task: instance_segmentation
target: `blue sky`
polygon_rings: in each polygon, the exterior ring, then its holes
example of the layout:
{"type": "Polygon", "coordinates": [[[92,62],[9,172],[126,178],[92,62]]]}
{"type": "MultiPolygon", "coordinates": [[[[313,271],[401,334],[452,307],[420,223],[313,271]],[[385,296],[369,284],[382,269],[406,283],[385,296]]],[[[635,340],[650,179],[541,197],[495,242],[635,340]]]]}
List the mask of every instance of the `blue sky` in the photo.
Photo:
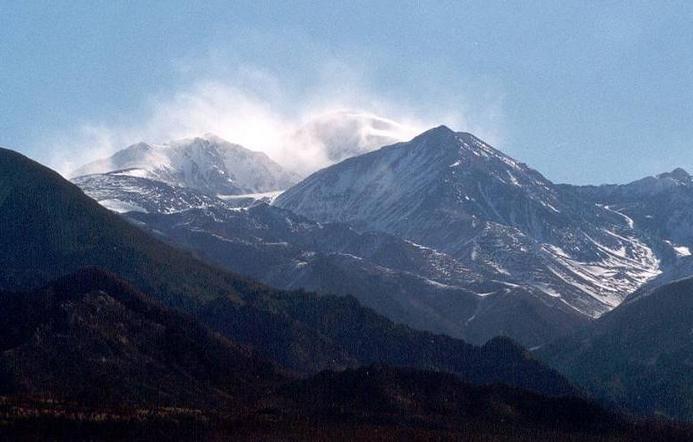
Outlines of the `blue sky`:
{"type": "MultiPolygon", "coordinates": [[[[155,142],[179,135],[181,130],[226,128],[221,135],[232,139],[233,131],[255,126],[255,136],[289,124],[315,111],[337,107],[370,111],[422,127],[442,123],[473,132],[557,182],[591,183],[624,182],[677,167],[693,168],[693,8],[688,2],[493,1],[461,2],[432,1],[200,2],[153,1],[149,2],[16,2],[0,0],[0,143],[57,168],[66,168],[144,137],[155,142]]],[[[258,149],[278,140],[271,137],[257,141],[258,149]]]]}

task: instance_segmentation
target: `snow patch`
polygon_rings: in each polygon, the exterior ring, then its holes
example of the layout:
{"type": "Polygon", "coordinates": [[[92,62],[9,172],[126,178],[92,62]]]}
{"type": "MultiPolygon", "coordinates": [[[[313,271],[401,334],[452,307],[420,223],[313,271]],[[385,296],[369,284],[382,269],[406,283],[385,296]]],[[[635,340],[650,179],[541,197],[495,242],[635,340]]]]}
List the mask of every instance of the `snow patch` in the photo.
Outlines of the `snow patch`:
{"type": "Polygon", "coordinates": [[[115,199],[107,199],[99,201],[102,206],[114,212],[119,213],[134,212],[149,213],[145,209],[135,204],[115,199]]]}

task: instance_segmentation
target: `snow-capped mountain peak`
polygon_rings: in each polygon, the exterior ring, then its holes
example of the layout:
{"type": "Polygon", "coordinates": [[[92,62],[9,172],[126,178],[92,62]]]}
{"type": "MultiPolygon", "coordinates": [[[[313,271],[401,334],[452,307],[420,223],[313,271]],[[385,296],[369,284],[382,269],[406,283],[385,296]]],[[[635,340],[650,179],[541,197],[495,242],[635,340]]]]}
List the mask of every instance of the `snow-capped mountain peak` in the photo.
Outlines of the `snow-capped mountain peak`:
{"type": "Polygon", "coordinates": [[[119,171],[138,177],[153,179],[184,188],[192,188],[212,195],[227,194],[260,193],[285,189],[297,181],[297,177],[286,171],[262,152],[255,152],[237,144],[231,143],[211,133],[204,136],[182,139],[160,144],[137,143],[115,153],[111,157],[93,162],[81,167],[72,173],[73,177],[119,171]]]}
{"type": "Polygon", "coordinates": [[[590,316],[596,316],[618,305],[625,295],[658,273],[659,265],[653,251],[634,234],[631,220],[616,211],[587,202],[555,185],[538,172],[506,155],[469,133],[455,132],[443,125],[422,133],[406,143],[398,143],[345,161],[317,172],[278,197],[273,204],[321,222],[345,222],[360,230],[380,230],[452,255],[481,274],[537,290],[554,303],[558,300],[567,306],[590,316]]]}

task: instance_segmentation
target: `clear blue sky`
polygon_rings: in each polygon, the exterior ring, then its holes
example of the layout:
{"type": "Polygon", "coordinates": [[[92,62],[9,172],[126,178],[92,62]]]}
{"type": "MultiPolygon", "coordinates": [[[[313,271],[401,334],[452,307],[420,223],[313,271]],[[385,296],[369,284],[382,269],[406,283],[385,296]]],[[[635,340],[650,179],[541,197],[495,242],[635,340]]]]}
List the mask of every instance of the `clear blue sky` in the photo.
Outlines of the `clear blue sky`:
{"type": "MultiPolygon", "coordinates": [[[[263,95],[267,84],[282,90],[281,99],[269,104],[287,114],[327,87],[314,85],[333,74],[338,79],[345,69],[364,95],[363,108],[376,99],[427,122],[448,114],[463,114],[459,129],[477,129],[497,142],[499,148],[534,167],[555,181],[582,183],[623,182],[680,166],[693,169],[693,7],[690,2],[528,1],[524,2],[366,1],[265,2],[89,1],[23,2],[0,0],[0,143],[50,163],[78,129],[86,126],[134,127],[152,118],[152,102],[176,95],[203,80],[253,89],[251,78],[261,78],[255,94],[263,95]]],[[[351,102],[360,104],[357,91],[351,102]]]]}

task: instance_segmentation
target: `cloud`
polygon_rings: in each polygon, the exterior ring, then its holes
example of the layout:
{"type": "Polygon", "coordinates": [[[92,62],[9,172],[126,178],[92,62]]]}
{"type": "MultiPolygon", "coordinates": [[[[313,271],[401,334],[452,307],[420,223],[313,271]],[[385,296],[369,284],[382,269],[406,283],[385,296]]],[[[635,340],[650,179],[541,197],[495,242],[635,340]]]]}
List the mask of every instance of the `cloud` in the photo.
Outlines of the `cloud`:
{"type": "MultiPolygon", "coordinates": [[[[264,152],[285,167],[304,175],[345,157],[378,147],[393,139],[407,139],[428,128],[442,124],[461,130],[473,131],[492,142],[497,141],[499,132],[478,123],[479,118],[469,119],[462,105],[441,106],[434,102],[423,101],[414,106],[403,104],[391,98],[384,98],[367,83],[366,76],[339,62],[330,62],[323,65],[309,83],[298,88],[262,69],[245,65],[236,69],[233,75],[213,79],[207,78],[196,79],[174,91],[149,97],[144,106],[144,116],[122,124],[105,121],[85,123],[50,138],[56,148],[49,164],[65,176],[84,163],[108,156],[118,150],[137,142],[162,143],[171,140],[212,133],[253,150],[264,152]],[[348,117],[353,124],[340,124],[339,119],[348,117]],[[329,123],[315,129],[316,122],[329,123]],[[355,138],[347,139],[351,132],[356,132],[355,138]],[[356,148],[349,143],[361,143],[356,148]]],[[[499,111],[497,103],[492,103],[476,113],[483,122],[496,124],[499,111]]]]}

